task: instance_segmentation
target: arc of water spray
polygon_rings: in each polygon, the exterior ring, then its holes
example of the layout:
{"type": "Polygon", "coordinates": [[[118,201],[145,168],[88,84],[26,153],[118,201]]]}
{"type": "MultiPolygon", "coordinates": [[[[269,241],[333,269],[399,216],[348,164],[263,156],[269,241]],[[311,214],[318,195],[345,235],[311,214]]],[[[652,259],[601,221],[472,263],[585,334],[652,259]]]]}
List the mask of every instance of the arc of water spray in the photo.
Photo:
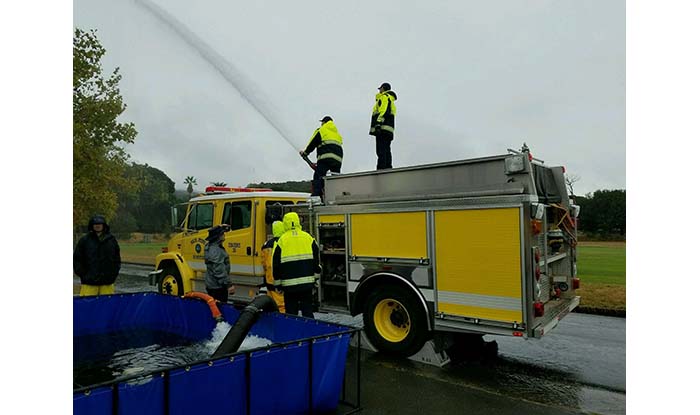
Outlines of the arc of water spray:
{"type": "Polygon", "coordinates": [[[171,14],[156,4],[148,0],[135,0],[177,33],[180,37],[203,57],[205,61],[215,68],[231,86],[235,88],[239,93],[279,134],[297,152],[297,147],[291,140],[288,131],[283,122],[275,117],[276,112],[273,107],[262,95],[257,89],[254,82],[241,73],[235,66],[222,56],[171,14]]]}

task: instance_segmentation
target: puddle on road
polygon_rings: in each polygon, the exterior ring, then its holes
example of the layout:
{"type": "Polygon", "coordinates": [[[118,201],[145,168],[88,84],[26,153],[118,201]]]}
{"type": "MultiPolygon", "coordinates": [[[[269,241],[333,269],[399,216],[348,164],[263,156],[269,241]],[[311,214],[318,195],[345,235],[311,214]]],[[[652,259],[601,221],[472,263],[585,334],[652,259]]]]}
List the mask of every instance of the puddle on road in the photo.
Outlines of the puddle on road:
{"type": "Polygon", "coordinates": [[[474,362],[462,362],[444,368],[445,372],[452,377],[463,380],[502,394],[518,398],[556,406],[575,408],[580,407],[579,392],[581,385],[577,383],[574,376],[565,372],[548,369],[511,360],[500,356],[492,361],[474,362]]]}
{"type": "Polygon", "coordinates": [[[597,413],[615,415],[625,413],[625,393],[596,385],[591,385],[583,383],[576,372],[549,368],[500,355],[491,361],[471,362],[462,362],[446,368],[446,372],[453,377],[477,384],[481,387],[509,396],[554,406],[569,408],[576,408],[597,413]]]}
{"type": "Polygon", "coordinates": [[[488,391],[501,395],[532,402],[569,409],[573,408],[605,415],[625,414],[625,394],[582,383],[575,372],[567,372],[563,370],[548,368],[500,355],[496,358],[486,359],[482,358],[450,363],[441,368],[399,358],[395,358],[372,353],[367,359],[380,365],[406,371],[452,384],[488,391]]]}

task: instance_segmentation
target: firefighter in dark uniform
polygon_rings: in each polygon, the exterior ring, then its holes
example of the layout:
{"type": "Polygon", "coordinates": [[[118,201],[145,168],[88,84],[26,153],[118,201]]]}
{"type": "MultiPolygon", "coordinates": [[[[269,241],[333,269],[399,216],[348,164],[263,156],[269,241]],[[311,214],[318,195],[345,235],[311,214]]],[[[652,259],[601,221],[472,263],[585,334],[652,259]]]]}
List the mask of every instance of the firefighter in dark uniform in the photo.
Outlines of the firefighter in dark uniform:
{"type": "Polygon", "coordinates": [[[315,130],[306,148],[299,153],[303,157],[307,156],[316,149],[317,153],[317,162],[313,178],[312,187],[312,196],[323,196],[323,191],[324,183],[323,178],[329,171],[340,173],[343,155],[342,138],[330,116],[326,116],[320,120],[321,126],[315,130]]]}
{"type": "Polygon", "coordinates": [[[384,83],[378,88],[380,92],[376,94],[376,102],[373,109],[369,134],[376,137],[377,170],[392,168],[391,143],[394,137],[394,133],[396,110],[395,102],[398,96],[392,91],[390,83],[384,83]]]}
{"type": "Polygon", "coordinates": [[[321,272],[319,252],[319,248],[313,237],[301,229],[298,215],[294,212],[286,213],[283,219],[286,231],[278,240],[273,252],[273,270],[275,285],[279,286],[284,293],[284,301],[287,314],[297,315],[300,308],[303,316],[313,318],[313,290],[315,283],[315,275],[321,272]]]}

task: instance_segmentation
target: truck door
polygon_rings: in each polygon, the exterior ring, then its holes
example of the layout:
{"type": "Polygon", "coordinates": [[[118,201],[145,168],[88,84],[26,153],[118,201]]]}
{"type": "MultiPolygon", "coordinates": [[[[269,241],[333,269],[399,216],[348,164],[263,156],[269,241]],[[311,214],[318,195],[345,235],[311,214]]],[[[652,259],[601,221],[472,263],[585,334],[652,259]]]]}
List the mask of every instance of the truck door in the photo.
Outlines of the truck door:
{"type": "Polygon", "coordinates": [[[252,225],[254,222],[252,204],[251,200],[237,201],[225,202],[221,223],[230,225],[231,230],[225,233],[225,240],[224,244],[226,251],[230,254],[231,270],[232,274],[247,276],[254,276],[254,257],[255,247],[253,246],[254,236],[254,230],[252,225]]]}
{"type": "Polygon", "coordinates": [[[214,210],[214,203],[197,203],[190,208],[186,223],[186,230],[183,236],[181,251],[185,260],[193,270],[202,271],[206,269],[204,262],[204,248],[206,244],[206,238],[208,234],[208,230],[213,226],[214,210]]]}

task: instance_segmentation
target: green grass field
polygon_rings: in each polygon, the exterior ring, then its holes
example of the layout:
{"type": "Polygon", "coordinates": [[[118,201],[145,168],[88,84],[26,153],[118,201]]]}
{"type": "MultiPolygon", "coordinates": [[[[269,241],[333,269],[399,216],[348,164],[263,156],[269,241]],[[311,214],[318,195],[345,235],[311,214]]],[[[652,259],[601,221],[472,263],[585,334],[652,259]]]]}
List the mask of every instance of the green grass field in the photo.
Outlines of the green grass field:
{"type": "Polygon", "coordinates": [[[578,275],[581,281],[581,286],[577,293],[581,298],[581,306],[609,310],[626,310],[626,251],[624,243],[607,242],[581,242],[578,248],[578,275]]]}
{"type": "Polygon", "coordinates": [[[626,254],[624,245],[592,246],[583,245],[578,247],[578,275],[581,280],[592,283],[618,285],[625,285],[626,279],[626,254]]]}
{"type": "MultiPolygon", "coordinates": [[[[626,252],[624,243],[604,243],[584,242],[579,245],[578,252],[578,275],[581,280],[581,287],[576,293],[581,296],[581,305],[596,308],[622,310],[626,309],[626,252]]],[[[161,252],[161,248],[166,246],[167,242],[144,243],[120,242],[122,261],[127,262],[154,265],[156,256],[161,252]]]]}
{"type": "Polygon", "coordinates": [[[155,265],[155,256],[161,253],[161,248],[167,246],[166,242],[147,243],[119,242],[120,246],[122,261],[150,265],[155,265]]]}

